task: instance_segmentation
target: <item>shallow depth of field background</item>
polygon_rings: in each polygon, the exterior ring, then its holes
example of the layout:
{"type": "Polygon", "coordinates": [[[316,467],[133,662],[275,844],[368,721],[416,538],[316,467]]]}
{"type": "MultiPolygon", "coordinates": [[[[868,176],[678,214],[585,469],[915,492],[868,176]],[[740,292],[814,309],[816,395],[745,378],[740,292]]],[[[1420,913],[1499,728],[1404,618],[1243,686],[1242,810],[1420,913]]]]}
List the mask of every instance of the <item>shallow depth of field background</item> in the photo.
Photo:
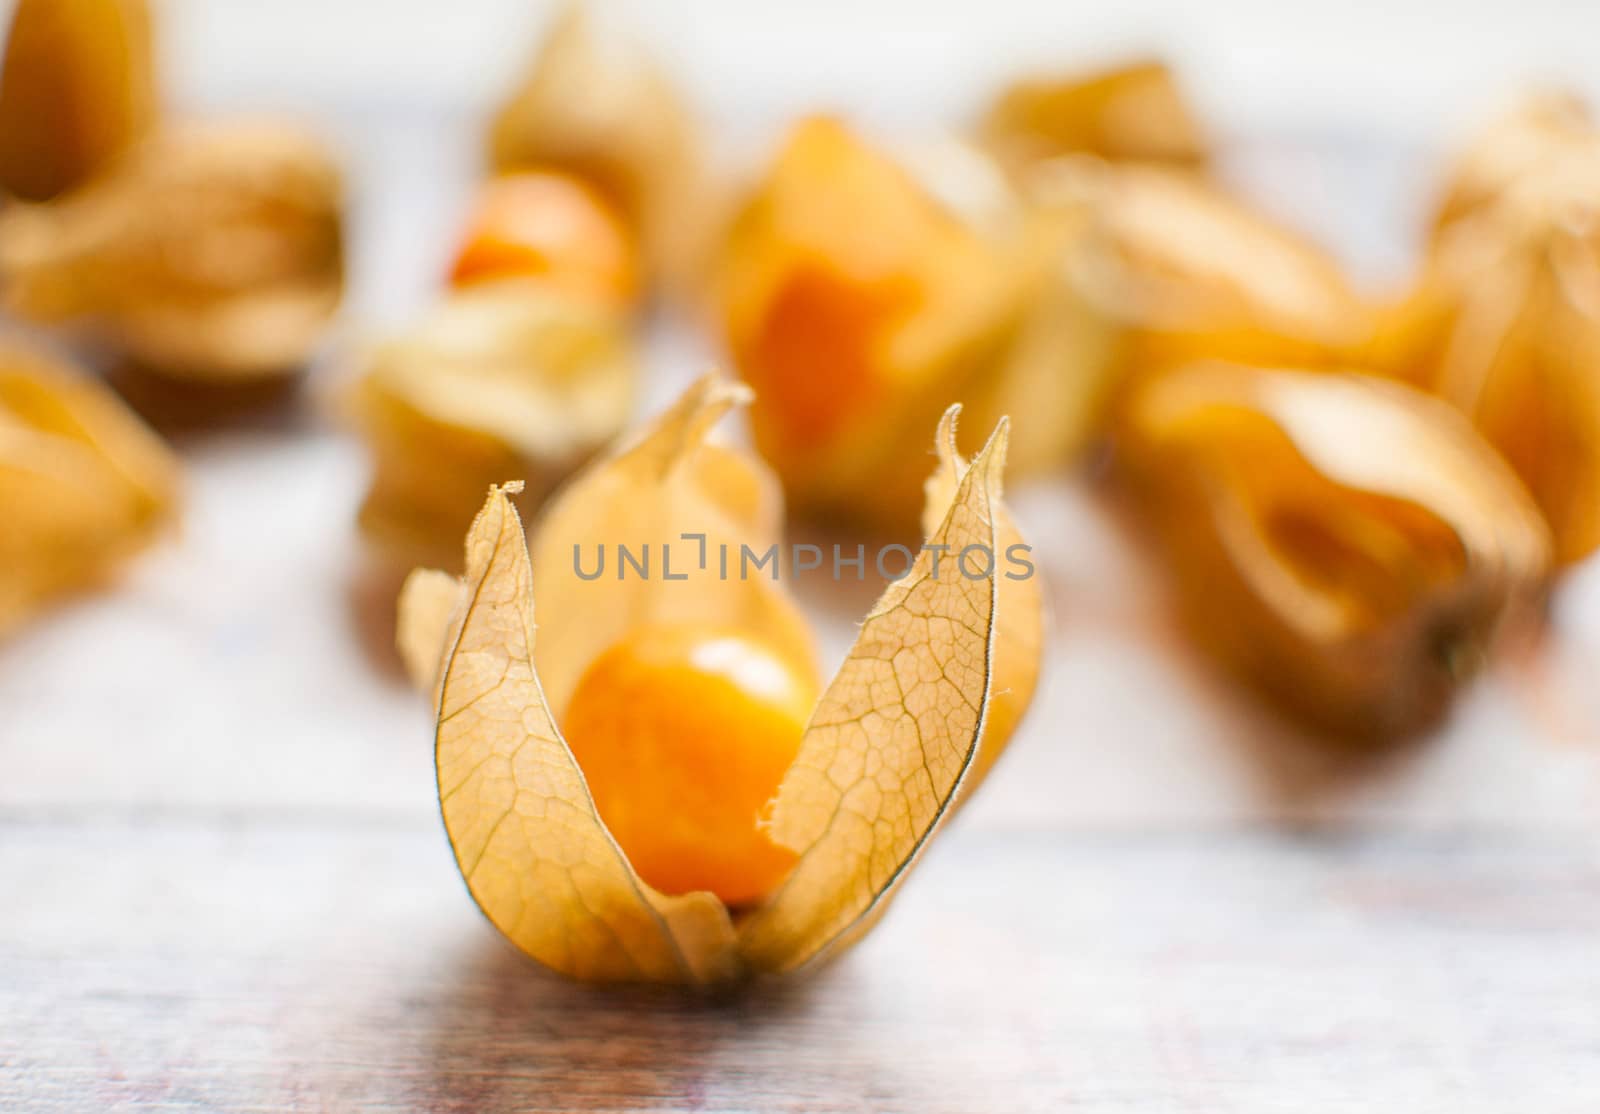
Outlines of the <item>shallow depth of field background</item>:
{"type": "MultiPolygon", "coordinates": [[[[353,519],[367,476],[363,447],[321,417],[316,402],[348,345],[412,319],[433,300],[476,174],[482,125],[556,6],[520,0],[164,0],[160,30],[171,100],[183,109],[283,109],[309,118],[341,146],[350,175],[351,266],[346,311],[297,406],[177,438],[188,479],[181,537],[143,554],[114,588],[48,611],[0,647],[0,882],[31,896],[0,923],[0,1066],[66,1063],[38,1093],[139,1106],[360,1108],[373,1092],[418,1109],[510,1110],[556,1094],[585,1109],[666,1108],[690,1092],[708,1109],[739,1109],[749,1080],[779,1079],[764,1096],[794,1109],[1061,1110],[1077,1099],[1109,1109],[1294,1109],[1435,1111],[1580,1110],[1600,1086],[1597,842],[1600,805],[1600,557],[1566,576],[1542,662],[1504,662],[1464,694],[1447,726],[1379,771],[1347,769],[1194,656],[1179,633],[1156,571],[1072,478],[1018,487],[1013,503],[1048,580],[1055,627],[1038,698],[1014,746],[871,941],[805,991],[757,1013],[717,1015],[601,997],[533,972],[481,921],[461,885],[437,818],[428,712],[375,642],[388,599],[366,582],[353,519]],[[1303,841],[1283,820],[1327,822],[1332,842],[1303,841]]],[[[640,0],[604,6],[658,52],[689,92],[716,145],[762,151],[803,111],[834,108],[888,135],[964,124],[1008,78],[1152,53],[1168,58],[1218,139],[1225,176],[1268,209],[1308,230],[1372,285],[1404,279],[1443,153],[1506,98],[1531,84],[1567,84],[1600,101],[1600,6],[1555,0],[1288,4],[1277,0],[1067,2],[640,0]]],[[[643,408],[652,411],[717,355],[710,339],[667,321],[644,350],[643,408]]],[[[877,588],[807,596],[831,667],[877,588]]]]}

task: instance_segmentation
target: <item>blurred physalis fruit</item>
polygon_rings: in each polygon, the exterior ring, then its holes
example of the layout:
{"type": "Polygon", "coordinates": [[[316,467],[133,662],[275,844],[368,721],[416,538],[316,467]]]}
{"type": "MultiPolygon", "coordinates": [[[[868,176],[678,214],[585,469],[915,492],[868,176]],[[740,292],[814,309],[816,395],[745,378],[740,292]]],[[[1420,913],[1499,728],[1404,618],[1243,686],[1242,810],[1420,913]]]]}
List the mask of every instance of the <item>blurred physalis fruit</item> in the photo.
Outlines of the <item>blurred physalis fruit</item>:
{"type": "Polygon", "coordinates": [[[588,298],[618,310],[629,309],[636,298],[638,283],[633,245],[628,232],[608,202],[581,180],[555,172],[529,172],[497,176],[484,185],[470,215],[461,248],[451,268],[451,282],[457,286],[510,277],[536,277],[575,297],[588,298]]]}
{"type": "Polygon", "coordinates": [[[1600,174],[1600,134],[1586,101],[1571,92],[1549,91],[1527,96],[1491,122],[1461,152],[1450,169],[1432,223],[1436,237],[1457,219],[1471,216],[1501,199],[1512,185],[1529,178],[1560,179],[1586,175],[1591,184],[1600,174]]]}
{"type": "Polygon", "coordinates": [[[988,110],[979,128],[983,141],[1007,167],[1020,172],[1043,160],[1079,153],[1116,161],[1138,161],[1171,164],[1182,167],[1201,165],[1208,157],[1205,133],[1183,96],[1169,67],[1156,60],[1144,60],[1097,72],[1057,78],[1023,80],[1005,89],[988,110]]]}
{"type": "Polygon", "coordinates": [[[491,162],[498,173],[535,169],[557,169],[585,180],[618,208],[642,252],[646,277],[677,283],[699,266],[711,214],[704,209],[700,144],[693,121],[676,88],[636,44],[599,25],[582,4],[573,4],[557,16],[531,67],[494,118],[490,139],[491,162]]]}
{"type": "Polygon", "coordinates": [[[1027,214],[997,171],[976,151],[916,165],[922,177],[871,147],[834,119],[812,118],[799,124],[730,230],[717,268],[716,301],[725,340],[742,377],[757,392],[750,416],[757,445],[783,480],[790,499],[807,515],[849,518],[895,529],[908,529],[922,475],[918,445],[945,406],[961,400],[981,422],[997,417],[1001,404],[1028,406],[1024,468],[1052,463],[1078,435],[1087,397],[1097,390],[1103,332],[1056,270],[1064,245],[1082,224],[1027,214]],[[974,161],[993,179],[972,190],[974,161]]]}
{"type": "MultiPolygon", "coordinates": [[[[1378,338],[1375,362],[1404,380],[1443,397],[1464,412],[1521,476],[1552,529],[1557,565],[1570,565],[1600,548],[1600,145],[1592,130],[1584,141],[1571,134],[1564,154],[1520,160],[1521,173],[1504,175],[1495,190],[1441,225],[1414,289],[1388,316],[1378,338]]],[[[1491,161],[1486,155],[1467,163],[1485,168],[1491,161]]]]}
{"type": "Polygon", "coordinates": [[[0,274],[9,306],[22,315],[43,321],[86,318],[132,361],[155,373],[214,383],[238,383],[280,375],[301,368],[318,342],[341,299],[343,272],[340,175],[325,145],[298,129],[274,122],[229,120],[165,130],[136,147],[112,174],[57,202],[8,208],[0,217],[0,274]]]}
{"type": "Polygon", "coordinates": [[[105,170],[151,128],[158,109],[149,14],[145,0],[17,0],[7,40],[0,80],[0,189],[30,202],[47,200],[82,185],[105,170]]]}
{"type": "Polygon", "coordinates": [[[1125,333],[1126,376],[1135,378],[1154,369],[1206,358],[1313,366],[1341,364],[1371,337],[1370,313],[1353,292],[1337,264],[1315,245],[1260,215],[1198,176],[1156,168],[1069,161],[1047,168],[1034,181],[1038,202],[1047,207],[1087,210],[1098,229],[1097,255],[1084,261],[1079,272],[1093,300],[1125,333]]]}
{"type": "Polygon", "coordinates": [[[54,597],[94,585],[108,577],[117,565],[160,533],[177,512],[178,464],[164,445],[103,385],[43,356],[0,339],[0,559],[0,633],[4,633],[54,597]]]}
{"type": "Polygon", "coordinates": [[[1124,490],[1157,539],[1193,635],[1222,664],[1310,725],[1337,736],[1372,742],[1411,734],[1439,720],[1457,690],[1483,662],[1504,619],[1538,598],[1547,569],[1550,543],[1543,522],[1515,476],[1453,408],[1396,383],[1373,377],[1204,363],[1176,370],[1141,384],[1119,417],[1115,459],[1124,490]]]}
{"type": "Polygon", "coordinates": [[[632,408],[637,370],[624,322],[617,314],[584,299],[574,299],[534,279],[481,282],[453,292],[416,327],[377,346],[348,396],[348,405],[373,454],[374,476],[360,515],[363,529],[407,563],[456,564],[460,539],[490,484],[514,476],[529,484],[524,503],[531,507],[554,484],[622,429],[632,408]]]}
{"type": "Polygon", "coordinates": [[[505,492],[496,487],[470,530],[464,579],[418,570],[401,593],[400,640],[418,683],[436,694],[438,784],[446,829],[468,889],[492,922],[527,954],[578,979],[713,984],[807,967],[850,946],[875,924],[943,819],[974,791],[1025,706],[1038,672],[1040,594],[1031,579],[1010,580],[980,560],[961,573],[955,554],[999,547],[1018,537],[999,495],[1006,436],[1003,425],[970,465],[954,451],[953,412],[940,424],[938,474],[928,487],[929,544],[871,610],[847,659],[819,697],[808,627],[776,576],[720,575],[720,552],[775,552],[782,508],[774,479],[748,454],[707,441],[709,429],[746,392],[708,375],[666,413],[579,475],[548,508],[529,546],[505,492]],[[654,575],[591,575],[597,548],[653,563],[654,575]]]}

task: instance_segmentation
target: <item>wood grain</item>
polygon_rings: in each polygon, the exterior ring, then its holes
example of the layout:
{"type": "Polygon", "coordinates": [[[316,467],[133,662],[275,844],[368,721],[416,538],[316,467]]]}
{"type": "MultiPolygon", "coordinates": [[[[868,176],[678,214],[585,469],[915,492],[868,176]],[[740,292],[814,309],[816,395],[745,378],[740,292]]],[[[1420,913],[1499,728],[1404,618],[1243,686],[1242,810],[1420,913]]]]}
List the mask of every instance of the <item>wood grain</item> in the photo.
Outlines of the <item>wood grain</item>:
{"type": "Polygon", "coordinates": [[[1592,1111],[1600,1070],[1600,847],[1559,839],[1289,836],[1252,831],[1071,838],[1047,833],[952,833],[871,940],[817,977],[720,1001],[591,989],[550,975],[512,951],[470,907],[434,825],[194,818],[108,822],[71,818],[5,824],[0,876],[21,900],[0,924],[0,1090],[7,1109],[660,1110],[908,1111],[1221,1110],[1592,1111]]]}

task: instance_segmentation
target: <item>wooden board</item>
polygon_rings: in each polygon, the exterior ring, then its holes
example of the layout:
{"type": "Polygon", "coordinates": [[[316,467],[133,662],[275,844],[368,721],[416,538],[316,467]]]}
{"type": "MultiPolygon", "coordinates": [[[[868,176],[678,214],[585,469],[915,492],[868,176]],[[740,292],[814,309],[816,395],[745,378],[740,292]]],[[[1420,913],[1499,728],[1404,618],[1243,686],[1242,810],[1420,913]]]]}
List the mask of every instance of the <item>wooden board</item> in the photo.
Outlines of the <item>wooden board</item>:
{"type": "Polygon", "coordinates": [[[1416,837],[1382,832],[1346,839],[1216,831],[1107,835],[961,831],[940,845],[877,935],[811,980],[722,1002],[586,988],[543,973],[506,945],[470,906],[434,823],[201,815],[140,820],[65,815],[6,824],[0,875],[19,900],[0,924],[0,1081],[7,1109],[795,1110],[907,1111],[1215,1110],[1593,1111],[1600,1069],[1600,850],[1562,838],[1416,837]]]}

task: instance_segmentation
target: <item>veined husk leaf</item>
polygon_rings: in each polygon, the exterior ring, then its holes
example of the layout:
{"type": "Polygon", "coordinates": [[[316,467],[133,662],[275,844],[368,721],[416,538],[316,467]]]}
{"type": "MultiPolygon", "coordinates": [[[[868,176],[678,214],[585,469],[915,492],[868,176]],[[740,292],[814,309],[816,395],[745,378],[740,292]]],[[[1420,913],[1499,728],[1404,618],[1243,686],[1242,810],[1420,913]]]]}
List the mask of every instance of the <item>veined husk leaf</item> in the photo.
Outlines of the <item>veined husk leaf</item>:
{"type": "Polygon", "coordinates": [[[164,445],[102,385],[40,355],[9,344],[0,344],[0,587],[0,633],[4,633],[52,597],[91,585],[106,576],[119,562],[158,535],[176,513],[179,464],[164,445]]]}
{"type": "Polygon", "coordinates": [[[343,402],[373,453],[374,476],[360,515],[363,530],[408,562],[455,564],[463,535],[490,484],[517,475],[527,486],[519,502],[530,508],[625,426],[633,406],[638,371],[624,319],[605,307],[560,293],[535,280],[512,279],[481,283],[453,292],[413,328],[376,346],[343,402]]]}
{"type": "Polygon", "coordinates": [[[490,920],[520,948],[554,969],[581,979],[706,983],[730,978],[739,970],[731,922],[723,905],[707,893],[669,899],[640,881],[600,821],[579,768],[556,727],[534,667],[534,614],[530,565],[519,519],[502,489],[495,488],[468,536],[465,599],[454,624],[440,687],[436,755],[440,800],[446,829],[468,889],[490,920]]]}
{"type": "Polygon", "coordinates": [[[554,166],[587,180],[609,198],[626,217],[640,245],[649,277],[686,284],[700,265],[712,215],[705,204],[706,184],[698,129],[678,89],[638,45],[601,26],[581,2],[570,4],[557,15],[529,69],[494,117],[489,142],[491,162],[497,173],[554,166]]]}
{"type": "MultiPolygon", "coordinates": [[[[974,761],[965,793],[970,796],[992,768],[1031,703],[1038,680],[1045,633],[1045,606],[1041,578],[1020,573],[998,577],[995,652],[987,721],[983,745],[974,761]]],[[[953,407],[942,418],[936,438],[937,466],[927,480],[922,525],[924,537],[933,537],[953,503],[969,464],[956,449],[955,427],[958,410],[953,407]]],[[[997,556],[1007,559],[1030,552],[1003,501],[995,503],[997,556]]]]}
{"type": "Polygon", "coordinates": [[[137,145],[112,173],[55,202],[9,207],[0,217],[0,276],[8,305],[20,315],[45,322],[78,319],[89,321],[136,363],[179,379],[236,384],[298,370],[309,357],[341,301],[343,278],[341,175],[325,145],[293,126],[266,120],[221,120],[168,129],[137,145]]]}
{"type": "Polygon", "coordinates": [[[1009,408],[1024,405],[1037,419],[1018,441],[1016,465],[1029,472],[1057,464],[1083,443],[1103,389],[1109,332],[1065,275],[1060,263],[1084,229],[1078,214],[1031,213],[982,153],[941,145],[935,157],[889,157],[831,118],[817,117],[799,123],[732,225],[720,255],[715,286],[720,327],[740,375],[757,390],[751,417],[757,446],[782,478],[790,501],[809,516],[847,519],[910,534],[925,470],[920,446],[946,406],[961,399],[984,429],[1009,408]]]}
{"type": "Polygon", "coordinates": [[[761,970],[789,971],[827,958],[860,939],[879,920],[900,883],[944,818],[979,783],[1008,741],[1020,711],[994,705],[998,685],[1014,685],[1030,694],[1038,669],[1037,593],[1034,589],[1035,616],[1007,626],[1001,616],[1003,574],[971,581],[947,565],[936,577],[932,564],[937,545],[956,555],[972,544],[1000,557],[1010,524],[999,498],[1007,431],[1004,421],[957,480],[948,473],[962,466],[955,449],[953,412],[940,426],[940,468],[929,485],[929,518],[939,517],[937,499],[948,505],[909,574],[892,584],[871,611],[847,660],[819,702],[797,758],[778,791],[771,822],[774,839],[802,854],[788,880],[740,927],[743,950],[761,970]]]}
{"type": "Polygon", "coordinates": [[[978,130],[984,142],[1008,167],[1023,171],[1042,160],[1083,153],[1115,161],[1142,161],[1194,167],[1207,161],[1208,143],[1202,126],[1183,96],[1169,66],[1150,58],[1093,73],[1021,80],[1004,89],[987,110],[978,130]]]}
{"type": "Polygon", "coordinates": [[[1459,408],[1510,463],[1531,492],[1552,530],[1557,564],[1567,566],[1600,549],[1600,131],[1575,132],[1571,120],[1566,131],[1550,125],[1520,143],[1492,143],[1472,161],[1453,192],[1455,214],[1441,217],[1429,256],[1413,289],[1388,315],[1377,341],[1374,362],[1399,378],[1441,396],[1459,408]],[[1523,157],[1489,156],[1506,144],[1523,157]]]}
{"type": "Polygon", "coordinates": [[[1379,378],[1210,363],[1176,369],[1141,385],[1118,417],[1117,461],[1124,488],[1160,543],[1190,625],[1200,642],[1228,667],[1313,726],[1338,735],[1373,740],[1403,735],[1432,724],[1487,654],[1504,619],[1540,595],[1549,560],[1549,537],[1523,487],[1493,451],[1448,405],[1379,378]]]}
{"type": "MultiPolygon", "coordinates": [[[[746,394],[710,376],[640,434],[576,478],[547,512],[528,555],[505,492],[496,488],[469,535],[467,573],[460,583],[420,570],[402,592],[401,639],[419,685],[439,677],[437,755],[444,820],[469,890],[493,922],[530,956],[575,977],[709,984],[798,967],[844,947],[874,921],[942,818],[971,786],[983,750],[1003,748],[1015,715],[990,713],[993,686],[1002,675],[1019,691],[1032,689],[1038,644],[1027,645],[1029,623],[1000,623],[1001,576],[964,579],[949,562],[935,578],[926,551],[873,609],[843,667],[827,689],[776,797],[773,838],[800,853],[795,872],[765,903],[734,918],[712,894],[664,897],[640,881],[598,818],[579,769],[556,728],[560,705],[589,660],[633,623],[669,621],[698,599],[697,619],[738,623],[788,654],[810,655],[809,637],[795,607],[772,580],[719,575],[718,539],[759,546],[777,538],[776,494],[770,477],[749,457],[705,442],[711,424],[746,394]],[[572,545],[613,540],[599,530],[622,529],[641,542],[658,527],[675,543],[681,531],[706,532],[712,555],[705,570],[685,562],[688,579],[584,579],[573,573],[572,545]],[[434,672],[426,647],[446,646],[434,672]],[[628,524],[628,510],[649,525],[628,524]]],[[[1009,526],[998,497],[1005,438],[1003,427],[969,467],[955,455],[952,418],[941,430],[941,472],[929,495],[948,504],[929,540],[955,554],[970,544],[997,550],[1009,526]]]]}
{"type": "Polygon", "coordinates": [[[154,125],[158,112],[158,94],[151,40],[151,20],[146,0],[18,0],[11,20],[0,77],[0,190],[28,201],[45,201],[81,186],[109,168],[154,125]]]}

